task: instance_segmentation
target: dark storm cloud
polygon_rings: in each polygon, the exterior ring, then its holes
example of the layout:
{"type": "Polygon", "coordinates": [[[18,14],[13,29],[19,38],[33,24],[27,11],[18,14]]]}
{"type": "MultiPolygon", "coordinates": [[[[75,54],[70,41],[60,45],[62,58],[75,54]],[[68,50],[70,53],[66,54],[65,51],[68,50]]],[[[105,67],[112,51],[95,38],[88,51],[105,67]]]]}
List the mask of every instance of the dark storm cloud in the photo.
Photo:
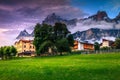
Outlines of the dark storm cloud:
{"type": "MultiPolygon", "coordinates": [[[[47,15],[52,13],[54,12],[61,16],[67,18],[82,17],[87,14],[83,13],[80,9],[77,9],[73,7],[70,6],[69,1],[71,0],[0,0],[0,27],[4,27],[6,26],[1,26],[2,23],[4,25],[8,24],[10,25],[11,23],[11,26],[16,28],[15,24],[20,25],[21,22],[32,23],[30,22],[34,23],[41,22],[47,15]]],[[[7,25],[6,27],[8,27],[7,25]]]]}
{"type": "Polygon", "coordinates": [[[40,22],[41,23],[44,18],[48,15],[52,13],[55,13],[59,15],[64,18],[78,18],[83,17],[87,14],[85,13],[81,10],[77,8],[71,6],[70,2],[69,1],[71,0],[0,0],[0,40],[1,38],[0,42],[0,46],[5,45],[11,44],[15,41],[13,41],[19,33],[22,30],[26,29],[30,32],[31,32],[36,24],[36,23],[40,22]],[[7,42],[2,44],[2,42],[3,42],[5,41],[7,42]]]}
{"type": "Polygon", "coordinates": [[[38,5],[42,7],[45,6],[45,7],[50,6],[62,5],[66,5],[69,4],[69,0],[0,0],[0,4],[4,5],[17,6],[15,5],[20,6],[33,6],[33,7],[38,5]]]}
{"type": "Polygon", "coordinates": [[[2,24],[6,23],[10,23],[13,22],[14,19],[16,19],[14,15],[13,17],[13,14],[11,12],[4,10],[0,10],[0,23],[4,23],[2,24]]]}
{"type": "Polygon", "coordinates": [[[41,12],[42,15],[42,13],[40,7],[32,8],[27,7],[23,7],[15,11],[17,12],[17,13],[27,17],[30,17],[39,16],[41,12]],[[37,13],[38,13],[38,14],[37,15],[37,13]]]}

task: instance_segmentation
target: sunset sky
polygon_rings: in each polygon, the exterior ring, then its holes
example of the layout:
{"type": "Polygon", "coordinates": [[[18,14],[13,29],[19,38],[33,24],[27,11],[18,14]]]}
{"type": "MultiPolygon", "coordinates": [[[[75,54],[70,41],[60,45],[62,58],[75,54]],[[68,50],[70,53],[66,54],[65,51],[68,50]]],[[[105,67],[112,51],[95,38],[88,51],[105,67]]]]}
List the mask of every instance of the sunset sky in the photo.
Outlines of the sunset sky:
{"type": "Polygon", "coordinates": [[[0,0],[0,46],[8,45],[12,45],[13,44],[16,37],[19,33],[22,30],[27,29],[27,31],[31,31],[37,22],[41,23],[44,18],[49,14],[53,13],[53,12],[57,14],[66,19],[78,18],[78,19],[82,18],[87,17],[94,14],[99,10],[105,11],[107,12],[109,17],[112,18],[116,17],[119,14],[120,10],[120,0],[0,0]]]}

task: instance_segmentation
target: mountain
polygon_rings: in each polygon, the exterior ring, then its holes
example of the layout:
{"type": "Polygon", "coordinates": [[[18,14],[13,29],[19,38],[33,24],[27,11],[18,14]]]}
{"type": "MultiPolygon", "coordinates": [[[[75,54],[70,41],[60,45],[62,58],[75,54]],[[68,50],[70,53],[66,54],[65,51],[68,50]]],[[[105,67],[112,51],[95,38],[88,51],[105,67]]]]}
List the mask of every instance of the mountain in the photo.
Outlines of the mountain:
{"type": "Polygon", "coordinates": [[[42,24],[43,23],[51,25],[53,25],[57,22],[61,22],[66,24],[68,27],[69,28],[76,26],[77,19],[74,19],[70,20],[64,19],[54,13],[53,13],[49,15],[43,20],[42,24]]]}
{"type": "Polygon", "coordinates": [[[16,38],[16,39],[20,39],[20,38],[29,36],[29,33],[25,30],[21,31],[20,33],[16,38]]]}
{"type": "Polygon", "coordinates": [[[96,28],[92,28],[84,31],[79,32],[81,31],[78,31],[74,33],[73,34],[74,39],[78,39],[82,41],[88,40],[92,40],[93,42],[101,40],[102,38],[111,37],[115,37],[113,38],[120,37],[120,29],[100,29],[96,28]]]}
{"type": "Polygon", "coordinates": [[[25,30],[21,31],[20,34],[15,38],[18,39],[30,39],[28,40],[33,39],[33,35],[32,37],[33,34],[32,33],[30,34],[25,30]]]}
{"type": "Polygon", "coordinates": [[[116,24],[119,24],[120,22],[120,13],[111,21],[116,22],[116,24]]]}
{"type": "Polygon", "coordinates": [[[88,19],[91,18],[96,21],[102,21],[103,20],[107,22],[111,22],[111,19],[110,19],[105,11],[98,11],[97,14],[93,15],[89,17],[88,18],[88,19]]]}
{"type": "Polygon", "coordinates": [[[34,29],[33,31],[30,35],[30,36],[34,37],[34,29]]]}
{"type": "MultiPolygon", "coordinates": [[[[99,40],[104,37],[115,37],[113,38],[120,36],[120,13],[114,18],[113,19],[109,18],[106,12],[104,11],[98,11],[97,13],[90,16],[86,18],[80,19],[74,19],[68,20],[63,18],[59,16],[54,13],[53,13],[49,15],[43,20],[42,24],[44,23],[48,24],[53,25],[57,22],[61,22],[66,24],[69,30],[73,35],[75,39],[77,38],[81,40],[93,40],[91,41],[99,40]]],[[[34,36],[34,32],[33,31],[30,35],[26,30],[22,31],[21,31],[17,38],[26,37],[32,37],[34,36]]]]}
{"type": "Polygon", "coordinates": [[[120,29],[120,14],[117,14],[119,15],[114,18],[115,19],[110,19],[105,11],[98,11],[97,13],[93,15],[86,18],[80,19],[77,21],[76,26],[73,27],[70,31],[73,33],[77,31],[82,31],[87,30],[91,28],[95,28],[106,29],[120,29]]]}

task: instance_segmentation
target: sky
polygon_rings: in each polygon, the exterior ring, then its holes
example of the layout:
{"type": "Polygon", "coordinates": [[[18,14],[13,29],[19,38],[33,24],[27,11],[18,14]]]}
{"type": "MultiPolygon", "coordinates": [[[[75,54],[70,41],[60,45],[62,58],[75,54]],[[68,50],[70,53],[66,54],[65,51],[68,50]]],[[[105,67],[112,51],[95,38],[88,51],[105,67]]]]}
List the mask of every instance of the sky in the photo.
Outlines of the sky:
{"type": "Polygon", "coordinates": [[[0,0],[0,46],[11,45],[13,45],[16,37],[20,32],[22,30],[27,29],[27,31],[31,32],[33,29],[36,23],[41,23],[44,18],[48,15],[52,13],[55,13],[59,15],[63,18],[67,19],[78,18],[78,19],[82,18],[87,17],[96,13],[97,13],[98,10],[105,11],[107,12],[109,17],[112,18],[114,18],[119,14],[120,10],[120,0],[0,0]]]}

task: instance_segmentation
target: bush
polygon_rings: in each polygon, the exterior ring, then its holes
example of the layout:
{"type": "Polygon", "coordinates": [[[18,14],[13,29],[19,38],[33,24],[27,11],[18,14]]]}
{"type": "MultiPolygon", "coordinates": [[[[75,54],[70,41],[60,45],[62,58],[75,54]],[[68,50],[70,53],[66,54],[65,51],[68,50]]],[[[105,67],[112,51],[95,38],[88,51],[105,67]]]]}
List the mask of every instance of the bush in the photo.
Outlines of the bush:
{"type": "Polygon", "coordinates": [[[5,47],[0,47],[0,57],[3,59],[9,59],[13,57],[11,56],[15,56],[17,52],[16,48],[13,46],[3,46],[5,47]]]}
{"type": "Polygon", "coordinates": [[[102,47],[101,50],[110,50],[110,47],[102,47]]]}

